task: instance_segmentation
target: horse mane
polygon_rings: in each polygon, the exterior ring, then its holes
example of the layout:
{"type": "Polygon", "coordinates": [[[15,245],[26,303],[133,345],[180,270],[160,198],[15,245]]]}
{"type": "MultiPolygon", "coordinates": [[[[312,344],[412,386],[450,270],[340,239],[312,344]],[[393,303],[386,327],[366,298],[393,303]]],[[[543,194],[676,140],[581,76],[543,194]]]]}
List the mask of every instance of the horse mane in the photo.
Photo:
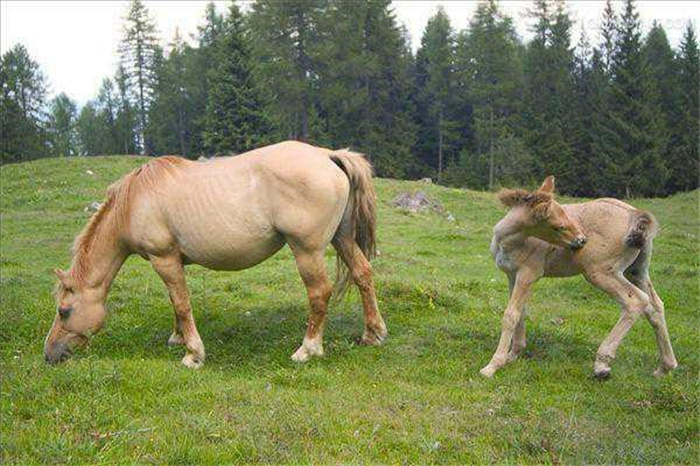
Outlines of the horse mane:
{"type": "Polygon", "coordinates": [[[531,192],[521,189],[502,189],[498,194],[499,201],[504,205],[508,207],[513,207],[522,205],[534,208],[539,205],[549,203],[553,198],[551,193],[536,191],[531,192]]]}
{"type": "Polygon", "coordinates": [[[130,208],[131,192],[136,188],[140,190],[153,190],[157,182],[165,177],[173,174],[176,167],[188,162],[183,158],[172,156],[163,156],[155,159],[133,170],[107,188],[104,202],[91,218],[88,223],[76,237],[73,244],[72,251],[71,277],[80,282],[84,281],[89,268],[89,253],[94,244],[98,229],[105,221],[109,213],[113,212],[114,228],[115,233],[123,230],[128,223],[128,219],[130,208]]]}

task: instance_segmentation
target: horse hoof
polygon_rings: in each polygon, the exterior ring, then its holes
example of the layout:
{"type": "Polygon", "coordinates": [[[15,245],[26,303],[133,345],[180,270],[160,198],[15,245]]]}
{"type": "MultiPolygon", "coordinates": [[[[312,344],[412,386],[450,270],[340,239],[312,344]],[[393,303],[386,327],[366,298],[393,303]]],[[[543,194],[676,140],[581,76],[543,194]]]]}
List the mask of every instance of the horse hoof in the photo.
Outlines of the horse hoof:
{"type": "Polygon", "coordinates": [[[191,354],[187,354],[182,360],[182,364],[189,368],[194,369],[199,369],[203,364],[203,360],[197,356],[191,354]]]}
{"type": "Polygon", "coordinates": [[[307,361],[312,356],[323,356],[324,354],[322,345],[320,343],[311,341],[305,341],[299,348],[290,358],[295,362],[302,363],[307,361]]]}
{"type": "Polygon", "coordinates": [[[173,332],[175,333],[172,333],[167,342],[168,346],[175,346],[184,345],[185,343],[184,337],[180,334],[173,332]]]}
{"type": "Polygon", "coordinates": [[[497,370],[490,365],[488,365],[486,366],[480,370],[480,374],[485,377],[490,378],[492,378],[496,371],[497,370]]]}
{"type": "Polygon", "coordinates": [[[675,363],[669,366],[661,365],[653,372],[653,376],[657,378],[659,378],[664,376],[673,370],[677,367],[677,363],[675,363]]]}
{"type": "Polygon", "coordinates": [[[598,380],[606,380],[610,378],[611,374],[611,371],[608,367],[607,369],[603,369],[595,370],[594,373],[594,377],[598,380]]]}

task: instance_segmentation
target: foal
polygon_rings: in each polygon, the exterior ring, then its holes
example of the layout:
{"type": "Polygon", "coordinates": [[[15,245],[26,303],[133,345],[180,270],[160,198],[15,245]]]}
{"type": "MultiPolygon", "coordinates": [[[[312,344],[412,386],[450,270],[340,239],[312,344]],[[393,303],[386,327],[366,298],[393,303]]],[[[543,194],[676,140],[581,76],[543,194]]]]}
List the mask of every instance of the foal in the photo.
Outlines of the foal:
{"type": "Polygon", "coordinates": [[[598,349],[594,369],[595,377],[604,379],[610,376],[610,365],[622,340],[638,317],[643,314],[653,327],[660,355],[660,365],[653,374],[659,377],[677,366],[666,325],[663,303],[655,291],[649,276],[649,268],[652,252],[652,241],[658,229],[656,221],[652,215],[615,199],[600,199],[579,204],[563,205],[553,200],[554,178],[550,175],[538,190],[531,192],[520,190],[504,190],[499,193],[499,200],[511,210],[495,227],[490,249],[499,268],[509,277],[510,299],[503,317],[501,337],[496,351],[488,365],[481,369],[480,374],[490,378],[501,367],[517,358],[526,346],[524,314],[524,307],[532,286],[541,277],[563,277],[581,274],[592,284],[616,299],[622,310],[620,319],[598,349]]]}
{"type": "Polygon", "coordinates": [[[379,345],[388,333],[378,309],[369,260],[375,252],[376,206],[370,163],[361,155],[344,150],[333,151],[289,140],[233,157],[223,157],[204,164],[175,157],[158,157],[127,175],[109,189],[105,203],[76,240],[71,268],[66,272],[58,270],[57,312],[45,343],[45,359],[52,363],[63,360],[101,328],[106,317],[105,302],[111,283],[127,257],[135,253],[147,259],[166,285],[175,311],[175,327],[168,344],[184,345],[187,351],[182,363],[189,367],[198,367],[204,362],[204,347],[194,322],[183,265],[194,263],[216,270],[240,270],[254,266],[272,256],[286,244],[290,246],[308,295],[310,311],[305,338],[291,359],[300,362],[323,354],[322,335],[332,288],[326,273],[324,251],[331,242],[338,254],[340,284],[344,285],[350,277],[359,288],[364,309],[365,325],[362,343],[379,345]]]}

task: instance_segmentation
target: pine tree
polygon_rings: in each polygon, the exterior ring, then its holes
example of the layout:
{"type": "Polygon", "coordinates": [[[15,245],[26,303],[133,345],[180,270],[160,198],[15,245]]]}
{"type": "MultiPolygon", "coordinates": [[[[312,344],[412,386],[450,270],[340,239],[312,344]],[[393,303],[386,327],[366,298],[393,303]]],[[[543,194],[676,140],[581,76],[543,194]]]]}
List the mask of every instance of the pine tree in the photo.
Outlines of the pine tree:
{"type": "Polygon", "coordinates": [[[613,7],[612,0],[606,0],[603,15],[603,21],[601,27],[601,34],[603,41],[601,45],[601,57],[604,68],[607,73],[611,72],[613,60],[613,57],[616,53],[616,48],[618,44],[618,34],[619,30],[618,19],[613,7]]]}
{"type": "Polygon", "coordinates": [[[77,144],[77,152],[83,156],[91,156],[100,155],[108,153],[103,150],[103,129],[100,124],[100,119],[94,102],[87,102],[82,108],[79,114],[76,122],[77,144]]]}
{"type": "Polygon", "coordinates": [[[114,84],[111,79],[105,78],[102,83],[96,100],[93,105],[95,114],[98,121],[96,122],[99,143],[94,145],[98,150],[97,154],[106,155],[117,154],[121,153],[117,120],[118,116],[118,98],[115,94],[114,84]]]}
{"type": "Polygon", "coordinates": [[[129,97],[128,79],[124,68],[120,65],[117,70],[115,81],[117,85],[118,96],[117,113],[115,124],[116,126],[120,151],[124,154],[134,154],[138,152],[137,125],[137,117],[129,97]]]}
{"type": "Polygon", "coordinates": [[[268,141],[270,136],[271,124],[264,111],[259,89],[253,80],[251,68],[250,48],[245,36],[243,17],[237,5],[234,1],[230,7],[222,35],[216,47],[214,58],[216,65],[211,71],[209,77],[210,86],[206,111],[206,129],[204,135],[204,141],[209,154],[219,154],[232,151],[239,152],[251,149],[268,141]]]}
{"type": "Polygon", "coordinates": [[[193,156],[206,153],[203,137],[206,124],[206,109],[209,91],[209,80],[210,70],[215,66],[214,57],[215,46],[224,29],[225,24],[224,15],[217,12],[214,2],[210,2],[206,5],[203,25],[199,27],[197,39],[198,48],[185,47],[182,57],[184,72],[184,86],[190,102],[190,120],[189,124],[191,128],[188,153],[193,156]]]}
{"type": "Polygon", "coordinates": [[[326,10],[328,2],[324,0],[289,0],[282,2],[275,0],[256,0],[253,4],[249,22],[255,60],[255,75],[262,87],[268,91],[267,99],[270,109],[269,114],[274,115],[276,125],[281,131],[281,137],[306,141],[319,138],[316,129],[311,127],[314,116],[316,62],[315,55],[319,43],[318,24],[320,15],[326,10]]]}
{"type": "Polygon", "coordinates": [[[696,37],[692,24],[688,23],[686,30],[678,52],[677,61],[679,76],[679,104],[677,111],[679,118],[675,129],[677,144],[671,152],[671,158],[669,162],[670,174],[668,187],[671,192],[694,189],[698,188],[700,173],[700,157],[698,150],[700,143],[700,104],[699,100],[700,78],[700,54],[696,37]]]}
{"type": "Polygon", "coordinates": [[[470,23],[468,34],[462,35],[458,43],[457,58],[460,84],[460,88],[469,90],[469,97],[473,110],[473,130],[475,135],[474,154],[463,154],[462,164],[468,177],[465,181],[469,186],[494,188],[498,182],[514,181],[521,182],[529,179],[532,168],[532,161],[529,153],[523,146],[519,132],[518,116],[522,105],[522,53],[511,19],[501,12],[495,0],[487,0],[479,4],[474,17],[470,23]]]}
{"type": "Polygon", "coordinates": [[[74,101],[64,93],[61,93],[52,100],[50,106],[49,130],[50,138],[51,155],[58,157],[78,155],[76,129],[77,107],[74,101]]]}
{"type": "Polygon", "coordinates": [[[0,61],[0,132],[2,136],[0,140],[0,163],[29,160],[47,155],[47,148],[45,104],[47,89],[46,80],[37,62],[30,57],[26,48],[20,43],[5,52],[0,61]]]}
{"type": "Polygon", "coordinates": [[[322,117],[327,121],[327,134],[336,146],[348,146],[365,153],[370,157],[379,176],[398,177],[415,175],[417,164],[411,151],[415,138],[415,128],[411,119],[410,94],[411,85],[409,72],[411,59],[405,33],[397,24],[388,0],[365,0],[356,2],[334,1],[321,29],[324,37],[333,37],[332,41],[325,41],[324,46],[319,53],[319,83],[322,117]]]}
{"type": "Polygon", "coordinates": [[[416,115],[419,122],[417,146],[415,150],[428,164],[437,170],[437,178],[440,182],[445,165],[444,153],[447,153],[451,163],[456,159],[456,146],[453,133],[457,123],[452,121],[451,114],[454,110],[454,37],[449,19],[443,7],[439,7],[435,15],[430,18],[423,34],[421,46],[416,55],[415,77],[417,89],[416,96],[416,115]]]}
{"type": "Polygon", "coordinates": [[[556,174],[563,189],[575,190],[581,178],[573,162],[573,130],[572,126],[574,94],[571,74],[574,57],[570,42],[571,21],[562,1],[557,2],[552,9],[550,1],[538,0],[530,14],[536,21],[533,28],[534,38],[528,45],[525,57],[524,123],[526,130],[526,141],[537,160],[538,171],[537,176],[541,178],[549,174],[556,174]]]}
{"type": "Polygon", "coordinates": [[[192,131],[192,119],[191,112],[192,104],[185,81],[186,75],[185,63],[186,47],[177,29],[175,36],[167,59],[156,69],[158,78],[151,107],[149,111],[149,130],[152,140],[152,148],[155,154],[179,154],[184,157],[189,156],[190,142],[192,131]]]}
{"type": "Polygon", "coordinates": [[[617,149],[611,154],[611,163],[607,168],[613,176],[608,191],[618,196],[658,195],[662,193],[668,174],[663,157],[667,143],[667,139],[660,116],[661,112],[653,106],[658,101],[653,88],[649,67],[642,54],[640,24],[633,0],[626,0],[623,14],[621,15],[618,39],[612,62],[611,124],[618,137],[617,149]]]}
{"type": "Polygon", "coordinates": [[[139,143],[143,152],[149,154],[150,150],[145,137],[145,132],[147,127],[148,109],[152,100],[156,79],[155,72],[160,51],[158,44],[156,27],[145,6],[141,0],[132,0],[125,21],[124,34],[120,47],[120,65],[123,67],[129,90],[136,103],[138,119],[138,129],[139,143]]]}

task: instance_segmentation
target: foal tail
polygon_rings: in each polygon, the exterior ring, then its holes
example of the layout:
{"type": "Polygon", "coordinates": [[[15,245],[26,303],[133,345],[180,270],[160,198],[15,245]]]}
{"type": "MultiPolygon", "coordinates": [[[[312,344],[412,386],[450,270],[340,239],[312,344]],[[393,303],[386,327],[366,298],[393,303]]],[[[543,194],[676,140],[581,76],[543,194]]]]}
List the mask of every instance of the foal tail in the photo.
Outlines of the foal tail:
{"type": "Polygon", "coordinates": [[[658,231],[659,226],[657,221],[651,213],[643,210],[635,210],[632,215],[628,232],[625,238],[625,245],[632,248],[642,249],[648,242],[652,240],[658,231]]]}
{"type": "MultiPolygon", "coordinates": [[[[330,152],[330,159],[344,171],[350,182],[350,196],[342,222],[339,228],[349,228],[351,234],[368,261],[375,257],[376,251],[376,195],[372,179],[373,170],[371,165],[362,154],[352,152],[346,149],[330,152]]],[[[350,271],[338,255],[337,262],[336,296],[341,296],[348,288],[350,271]]]]}

